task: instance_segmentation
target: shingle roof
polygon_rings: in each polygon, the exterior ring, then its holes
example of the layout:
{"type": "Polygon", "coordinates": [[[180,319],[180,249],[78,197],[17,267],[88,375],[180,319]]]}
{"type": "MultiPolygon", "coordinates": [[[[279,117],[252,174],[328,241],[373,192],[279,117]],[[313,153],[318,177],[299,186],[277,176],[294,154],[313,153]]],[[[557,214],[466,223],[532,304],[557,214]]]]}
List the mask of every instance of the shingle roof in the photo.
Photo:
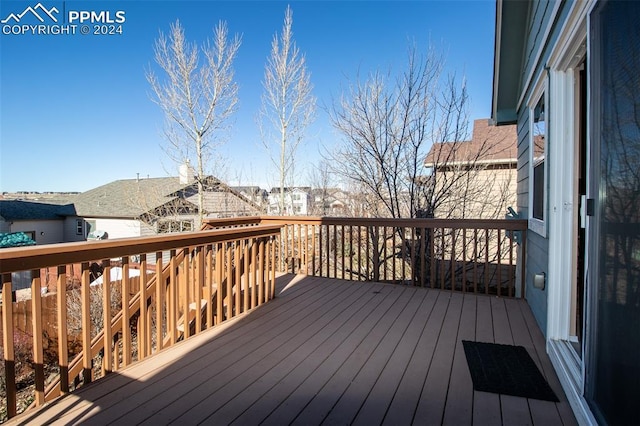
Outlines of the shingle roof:
{"type": "Polygon", "coordinates": [[[68,215],[75,215],[73,204],[63,205],[53,204],[22,200],[0,200],[0,217],[7,221],[22,220],[58,220],[68,215]]]}
{"type": "Polygon", "coordinates": [[[190,188],[193,184],[183,184],[178,177],[166,177],[162,178],[133,179],[118,180],[85,192],[76,196],[74,202],[78,216],[89,217],[126,217],[135,218],[176,198],[180,191],[190,188]]]}
{"type": "Polygon", "coordinates": [[[516,125],[494,126],[489,125],[488,119],[480,119],[474,121],[473,133],[471,141],[437,143],[433,145],[425,160],[425,164],[429,166],[438,166],[453,162],[460,163],[481,161],[486,162],[501,162],[508,163],[517,161],[517,132],[516,125]]]}

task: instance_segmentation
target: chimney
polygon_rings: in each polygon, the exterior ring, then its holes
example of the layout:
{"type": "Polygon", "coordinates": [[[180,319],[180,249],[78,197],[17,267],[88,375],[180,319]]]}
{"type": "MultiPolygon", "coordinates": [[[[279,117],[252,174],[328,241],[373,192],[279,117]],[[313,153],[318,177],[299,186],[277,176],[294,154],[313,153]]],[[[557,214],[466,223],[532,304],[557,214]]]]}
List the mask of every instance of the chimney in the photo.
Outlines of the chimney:
{"type": "Polygon", "coordinates": [[[191,168],[189,160],[187,159],[184,163],[179,166],[179,178],[180,184],[184,184],[185,185],[193,182],[194,180],[194,174],[192,168],[191,168]]]}

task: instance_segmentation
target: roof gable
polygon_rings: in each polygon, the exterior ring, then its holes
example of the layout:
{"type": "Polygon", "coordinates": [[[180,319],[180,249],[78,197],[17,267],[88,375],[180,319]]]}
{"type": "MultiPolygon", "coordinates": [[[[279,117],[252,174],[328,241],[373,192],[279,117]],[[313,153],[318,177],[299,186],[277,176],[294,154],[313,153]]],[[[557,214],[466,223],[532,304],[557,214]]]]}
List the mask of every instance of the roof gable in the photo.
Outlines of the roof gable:
{"type": "Polygon", "coordinates": [[[473,132],[471,141],[437,143],[433,145],[425,160],[425,166],[438,168],[444,166],[455,164],[476,163],[509,163],[517,161],[517,132],[516,125],[502,126],[491,126],[488,119],[474,120],[473,132]]]}

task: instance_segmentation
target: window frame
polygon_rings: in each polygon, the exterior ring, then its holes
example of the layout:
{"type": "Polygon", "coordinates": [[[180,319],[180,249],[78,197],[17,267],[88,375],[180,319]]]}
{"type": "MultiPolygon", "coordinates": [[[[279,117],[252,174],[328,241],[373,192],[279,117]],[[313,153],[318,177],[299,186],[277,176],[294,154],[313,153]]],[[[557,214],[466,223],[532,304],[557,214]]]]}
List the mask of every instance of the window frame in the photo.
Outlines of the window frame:
{"type": "Polygon", "coordinates": [[[547,87],[548,77],[545,76],[528,105],[529,121],[529,134],[528,138],[529,150],[529,161],[528,169],[529,173],[528,212],[528,229],[543,237],[547,238],[547,228],[549,213],[548,209],[549,187],[549,120],[550,116],[549,111],[549,92],[547,87]],[[541,101],[544,104],[544,121],[545,125],[544,132],[544,141],[542,159],[536,160],[534,146],[534,130],[536,115],[536,110],[541,101]],[[534,178],[535,174],[535,168],[542,164],[543,166],[542,191],[542,218],[538,218],[534,216],[534,200],[536,187],[534,178]]]}

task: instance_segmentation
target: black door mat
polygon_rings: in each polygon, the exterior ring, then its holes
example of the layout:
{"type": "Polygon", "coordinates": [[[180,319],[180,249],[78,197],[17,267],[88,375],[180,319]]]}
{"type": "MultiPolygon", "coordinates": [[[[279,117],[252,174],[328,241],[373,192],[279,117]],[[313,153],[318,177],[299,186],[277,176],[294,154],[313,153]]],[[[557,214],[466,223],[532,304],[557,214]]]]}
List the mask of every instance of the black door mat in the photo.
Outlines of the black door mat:
{"type": "Polygon", "coordinates": [[[462,341],[475,390],[557,402],[559,401],[555,394],[524,347],[518,346],[468,341],[462,341]]]}

